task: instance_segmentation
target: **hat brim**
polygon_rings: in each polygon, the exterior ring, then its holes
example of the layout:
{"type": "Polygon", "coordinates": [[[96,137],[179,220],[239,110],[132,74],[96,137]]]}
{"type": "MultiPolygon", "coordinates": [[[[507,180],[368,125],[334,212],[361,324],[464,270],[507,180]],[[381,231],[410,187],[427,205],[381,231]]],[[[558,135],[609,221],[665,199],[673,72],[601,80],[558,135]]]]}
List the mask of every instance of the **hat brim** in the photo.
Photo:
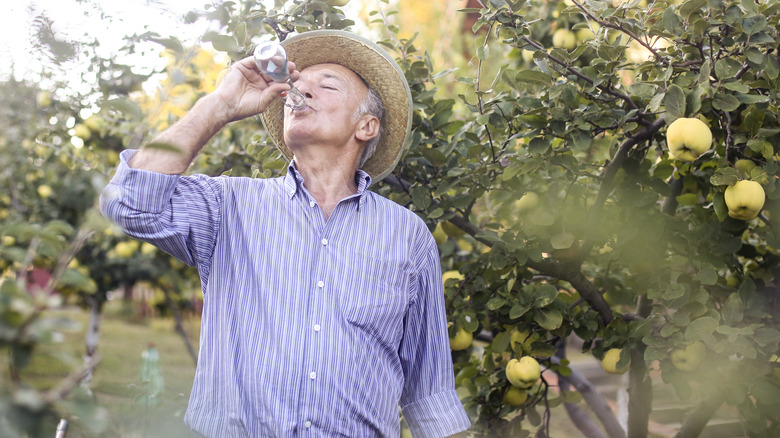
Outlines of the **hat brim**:
{"type": "MultiPolygon", "coordinates": [[[[375,181],[383,179],[394,169],[408,145],[411,130],[412,114],[411,93],[403,72],[396,62],[382,49],[374,43],[350,32],[334,30],[318,30],[296,35],[282,42],[289,59],[294,62],[299,71],[313,65],[328,63],[338,64],[348,68],[360,76],[377,92],[384,106],[383,134],[374,154],[362,167],[375,181]]],[[[292,160],[293,154],[284,142],[284,106],[281,99],[275,99],[261,116],[262,122],[277,147],[288,160],[292,160]]]]}

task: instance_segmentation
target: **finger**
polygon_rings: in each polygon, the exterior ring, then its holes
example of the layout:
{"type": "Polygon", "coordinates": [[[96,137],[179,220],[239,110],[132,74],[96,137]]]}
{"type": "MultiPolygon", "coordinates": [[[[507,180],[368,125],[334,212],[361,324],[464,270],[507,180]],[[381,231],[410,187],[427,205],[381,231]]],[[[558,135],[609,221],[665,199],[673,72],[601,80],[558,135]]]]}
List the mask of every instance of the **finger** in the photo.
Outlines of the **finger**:
{"type": "Polygon", "coordinates": [[[293,82],[299,79],[300,75],[300,73],[296,68],[296,66],[294,62],[290,61],[289,63],[288,61],[288,68],[290,73],[290,77],[293,82]]]}

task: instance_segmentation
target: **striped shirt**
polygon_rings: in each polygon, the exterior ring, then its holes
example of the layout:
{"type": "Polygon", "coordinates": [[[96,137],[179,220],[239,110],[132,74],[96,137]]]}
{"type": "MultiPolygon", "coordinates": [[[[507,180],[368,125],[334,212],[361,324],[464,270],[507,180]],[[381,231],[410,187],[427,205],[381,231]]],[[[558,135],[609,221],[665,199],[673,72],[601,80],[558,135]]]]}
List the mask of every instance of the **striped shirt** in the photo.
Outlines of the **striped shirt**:
{"type": "Polygon", "coordinates": [[[398,437],[400,432],[399,404],[415,438],[448,436],[471,426],[456,392],[448,341],[439,256],[434,239],[422,220],[410,211],[366,189],[372,180],[364,171],[357,172],[358,193],[339,202],[327,221],[292,163],[285,177],[269,179],[167,175],[131,168],[126,163],[134,152],[124,150],[118,170],[101,197],[101,211],[135,238],[150,242],[200,271],[204,300],[198,363],[185,420],[193,430],[208,437],[398,437]]]}

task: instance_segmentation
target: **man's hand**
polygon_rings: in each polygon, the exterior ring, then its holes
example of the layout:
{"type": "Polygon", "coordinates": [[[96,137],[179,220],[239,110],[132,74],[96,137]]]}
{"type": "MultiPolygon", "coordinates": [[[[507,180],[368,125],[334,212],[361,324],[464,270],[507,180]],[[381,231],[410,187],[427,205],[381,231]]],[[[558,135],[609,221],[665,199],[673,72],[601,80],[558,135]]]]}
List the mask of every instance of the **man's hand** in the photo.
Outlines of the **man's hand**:
{"type": "MultiPolygon", "coordinates": [[[[262,113],[274,99],[279,99],[282,92],[289,90],[289,84],[275,82],[258,70],[253,57],[250,56],[230,66],[222,81],[213,93],[221,104],[222,108],[215,108],[216,112],[214,115],[217,119],[227,123],[262,113]]],[[[288,62],[292,81],[297,80],[300,75],[293,62],[288,62]]]]}

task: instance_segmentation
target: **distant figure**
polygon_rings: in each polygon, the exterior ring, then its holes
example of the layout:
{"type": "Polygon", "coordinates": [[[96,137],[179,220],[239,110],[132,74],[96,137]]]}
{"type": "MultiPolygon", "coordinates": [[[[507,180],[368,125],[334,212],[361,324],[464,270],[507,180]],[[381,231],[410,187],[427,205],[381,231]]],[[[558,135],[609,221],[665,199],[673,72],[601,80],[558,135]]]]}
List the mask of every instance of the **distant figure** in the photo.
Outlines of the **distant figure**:
{"type": "Polygon", "coordinates": [[[143,405],[154,406],[158,404],[159,400],[158,396],[164,391],[164,381],[160,369],[160,359],[159,354],[155,347],[155,343],[149,343],[148,347],[142,354],[141,373],[141,380],[145,385],[145,393],[141,396],[140,403],[143,405]]]}

